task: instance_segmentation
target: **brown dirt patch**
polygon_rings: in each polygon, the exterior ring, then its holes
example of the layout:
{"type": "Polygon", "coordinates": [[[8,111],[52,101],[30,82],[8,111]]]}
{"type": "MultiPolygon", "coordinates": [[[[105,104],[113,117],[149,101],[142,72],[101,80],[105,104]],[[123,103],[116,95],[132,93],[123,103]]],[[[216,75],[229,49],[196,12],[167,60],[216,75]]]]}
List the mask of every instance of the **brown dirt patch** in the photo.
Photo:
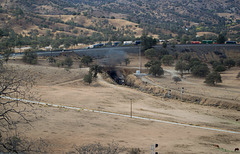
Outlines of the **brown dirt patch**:
{"type": "MultiPolygon", "coordinates": [[[[113,140],[121,146],[128,148],[139,148],[146,153],[150,153],[150,146],[155,143],[159,144],[158,152],[165,153],[207,153],[210,151],[214,153],[225,153],[210,144],[218,144],[223,148],[231,150],[240,144],[239,135],[234,135],[226,133],[174,125],[134,119],[116,116],[107,115],[91,112],[77,111],[60,108],[56,108],[45,106],[38,106],[43,111],[40,118],[32,123],[33,128],[25,132],[28,137],[34,139],[41,138],[49,142],[50,148],[54,153],[59,153],[71,151],[74,145],[80,145],[100,142],[103,144],[111,143],[113,140]],[[220,135],[224,135],[219,139],[220,135]]],[[[35,74],[37,81],[34,91],[38,94],[42,101],[55,104],[95,109],[119,113],[130,114],[130,102],[133,101],[133,115],[189,124],[196,125],[214,127],[221,129],[235,130],[236,131],[240,130],[240,123],[235,120],[239,115],[239,111],[219,109],[214,107],[202,106],[178,101],[161,97],[157,97],[150,94],[143,93],[135,89],[123,86],[110,84],[99,77],[93,84],[89,86],[82,81],[84,73],[87,73],[87,69],[71,69],[69,72],[61,68],[42,66],[34,66],[19,64],[19,65],[11,64],[20,71],[28,73],[35,74]]]]}

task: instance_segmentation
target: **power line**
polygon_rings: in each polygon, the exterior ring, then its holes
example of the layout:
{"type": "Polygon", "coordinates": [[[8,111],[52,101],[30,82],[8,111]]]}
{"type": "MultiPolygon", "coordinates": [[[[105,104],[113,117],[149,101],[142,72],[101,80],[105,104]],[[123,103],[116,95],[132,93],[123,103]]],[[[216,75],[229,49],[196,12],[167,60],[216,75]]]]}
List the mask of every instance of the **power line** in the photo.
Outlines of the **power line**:
{"type": "Polygon", "coordinates": [[[59,108],[63,108],[75,110],[81,110],[91,112],[93,112],[105,114],[118,116],[134,118],[135,119],[145,120],[157,122],[162,123],[175,125],[187,127],[202,129],[214,131],[227,133],[234,134],[239,134],[240,136],[240,132],[234,131],[226,130],[215,128],[205,127],[201,126],[197,126],[186,124],[174,122],[166,121],[157,119],[141,117],[139,116],[133,116],[119,113],[115,113],[107,111],[103,111],[92,109],[86,109],[78,107],[73,107],[61,105],[45,103],[43,102],[34,101],[22,99],[8,97],[2,96],[0,96],[0,98],[12,100],[35,104],[46,105],[59,108]]]}

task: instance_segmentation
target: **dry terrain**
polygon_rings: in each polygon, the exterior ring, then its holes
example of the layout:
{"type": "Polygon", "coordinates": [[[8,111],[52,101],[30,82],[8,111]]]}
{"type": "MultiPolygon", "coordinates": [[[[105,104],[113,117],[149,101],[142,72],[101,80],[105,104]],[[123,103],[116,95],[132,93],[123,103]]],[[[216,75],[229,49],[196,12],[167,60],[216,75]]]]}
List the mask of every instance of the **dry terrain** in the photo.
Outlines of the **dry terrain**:
{"type": "Polygon", "coordinates": [[[237,75],[240,69],[236,67],[229,70],[225,72],[221,73],[222,80],[223,82],[222,83],[218,83],[217,85],[213,87],[209,86],[207,87],[205,83],[203,78],[195,78],[188,74],[185,75],[181,82],[176,83],[172,80],[168,80],[172,78],[170,77],[176,76],[180,76],[180,73],[174,70],[174,67],[164,67],[165,71],[166,69],[165,76],[162,78],[152,78],[152,80],[156,83],[157,83],[166,88],[172,89],[173,90],[180,91],[181,87],[185,87],[184,88],[185,93],[189,93],[189,94],[202,96],[206,97],[222,99],[232,101],[236,103],[239,103],[240,99],[240,84],[239,79],[236,78],[237,75]]]}
{"type": "MultiPolygon", "coordinates": [[[[62,153],[72,151],[74,145],[83,145],[100,142],[105,145],[113,141],[119,144],[120,147],[124,147],[128,149],[135,148],[140,148],[143,153],[150,153],[150,145],[158,143],[159,147],[155,150],[161,153],[240,153],[233,150],[240,147],[240,134],[235,134],[202,129],[145,120],[137,119],[115,115],[111,115],[80,110],[79,111],[61,108],[56,108],[48,106],[35,106],[40,109],[39,118],[32,122],[32,129],[23,129],[27,137],[34,139],[41,138],[49,143],[49,149],[54,153],[62,153]],[[217,144],[221,148],[216,148],[217,144]]],[[[240,132],[240,122],[235,120],[240,118],[240,111],[221,109],[214,107],[203,106],[155,96],[141,92],[132,88],[108,83],[100,76],[90,85],[83,82],[83,75],[88,73],[88,68],[74,68],[69,70],[45,65],[33,66],[27,65],[20,63],[11,63],[7,64],[15,67],[19,71],[26,73],[34,74],[37,80],[34,90],[36,97],[47,103],[105,111],[130,115],[130,103],[133,102],[133,115],[143,117],[185,124],[192,126],[200,126],[240,132]]],[[[239,104],[239,81],[232,77],[237,73],[237,67],[223,73],[223,83],[216,87],[208,87],[203,84],[201,79],[195,79],[189,76],[185,76],[185,79],[177,85],[171,79],[171,72],[175,73],[172,68],[166,68],[170,73],[165,73],[164,78],[156,79],[156,83],[168,88],[177,89],[182,86],[186,87],[186,92],[190,92],[195,93],[198,87],[198,95],[205,95],[208,97],[217,97],[227,99],[235,99],[239,104]]],[[[133,62],[129,67],[136,67],[138,62],[133,62]]]]}

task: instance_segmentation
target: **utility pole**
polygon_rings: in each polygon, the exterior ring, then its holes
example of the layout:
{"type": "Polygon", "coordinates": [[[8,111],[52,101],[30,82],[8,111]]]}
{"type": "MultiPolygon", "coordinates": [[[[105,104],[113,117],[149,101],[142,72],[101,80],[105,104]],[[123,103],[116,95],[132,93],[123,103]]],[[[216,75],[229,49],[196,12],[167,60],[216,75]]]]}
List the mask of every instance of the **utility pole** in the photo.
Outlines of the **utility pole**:
{"type": "Polygon", "coordinates": [[[141,73],[141,44],[139,47],[139,73],[141,73]]]}
{"type": "Polygon", "coordinates": [[[133,110],[132,103],[133,105],[132,100],[132,98],[131,100],[130,111],[130,115],[132,119],[132,108],[133,110]]]}
{"type": "Polygon", "coordinates": [[[158,154],[158,152],[155,152],[155,150],[158,146],[158,144],[154,144],[152,145],[151,146],[151,154],[158,154]]]}
{"type": "Polygon", "coordinates": [[[171,90],[168,90],[168,97],[171,98],[171,90]]]}
{"type": "Polygon", "coordinates": [[[184,87],[182,87],[181,90],[181,102],[182,100],[184,91],[184,87]]]}

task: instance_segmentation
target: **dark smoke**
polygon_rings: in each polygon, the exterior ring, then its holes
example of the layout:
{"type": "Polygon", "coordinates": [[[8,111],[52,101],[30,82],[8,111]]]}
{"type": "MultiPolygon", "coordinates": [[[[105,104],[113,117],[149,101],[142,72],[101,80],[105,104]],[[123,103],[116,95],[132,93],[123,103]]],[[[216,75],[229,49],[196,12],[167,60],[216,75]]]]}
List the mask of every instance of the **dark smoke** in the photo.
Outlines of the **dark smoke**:
{"type": "Polygon", "coordinates": [[[124,63],[124,61],[126,57],[126,53],[124,51],[120,50],[116,50],[110,49],[112,50],[109,50],[107,54],[106,54],[104,58],[98,61],[99,64],[102,65],[110,67],[115,67],[113,66],[119,65],[123,63],[124,63]]]}

